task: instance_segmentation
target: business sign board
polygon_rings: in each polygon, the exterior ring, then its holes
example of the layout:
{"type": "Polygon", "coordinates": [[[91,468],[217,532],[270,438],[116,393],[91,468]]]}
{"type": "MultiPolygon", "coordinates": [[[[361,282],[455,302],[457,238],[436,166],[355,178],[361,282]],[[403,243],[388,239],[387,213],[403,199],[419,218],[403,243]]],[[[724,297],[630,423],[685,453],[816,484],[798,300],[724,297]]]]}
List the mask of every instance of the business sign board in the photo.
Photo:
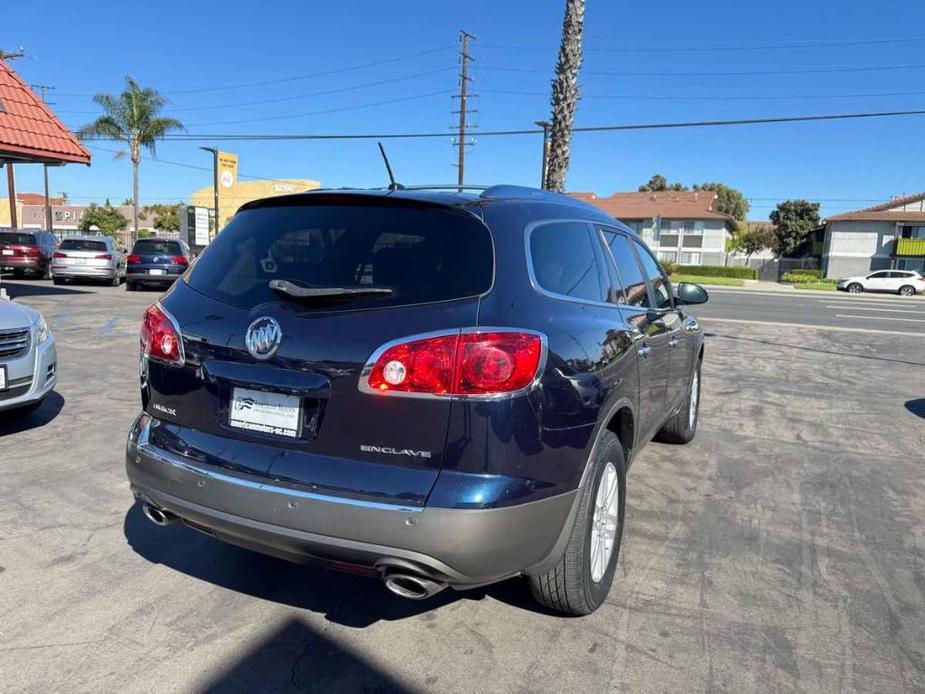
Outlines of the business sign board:
{"type": "Polygon", "coordinates": [[[186,240],[190,246],[201,248],[206,247],[214,236],[212,220],[213,212],[210,208],[197,206],[185,206],[180,215],[181,228],[180,232],[181,238],[186,240]]]}

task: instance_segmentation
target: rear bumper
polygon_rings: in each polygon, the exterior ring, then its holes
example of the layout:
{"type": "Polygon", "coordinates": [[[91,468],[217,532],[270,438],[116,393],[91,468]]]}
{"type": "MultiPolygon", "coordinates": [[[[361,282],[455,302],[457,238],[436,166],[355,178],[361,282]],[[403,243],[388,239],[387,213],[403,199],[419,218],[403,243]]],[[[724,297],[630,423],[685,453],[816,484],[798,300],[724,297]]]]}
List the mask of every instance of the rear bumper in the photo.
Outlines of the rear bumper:
{"type": "Polygon", "coordinates": [[[19,377],[12,369],[8,368],[8,377],[13,381],[13,385],[4,390],[0,391],[0,411],[14,409],[30,405],[39,401],[47,395],[54,387],[56,383],[56,347],[53,335],[49,335],[47,339],[33,348],[27,359],[30,363],[31,381],[19,377]]]}
{"type": "Polygon", "coordinates": [[[118,272],[116,268],[110,267],[80,266],[65,266],[52,264],[52,276],[58,278],[85,278],[114,279],[118,272]]]}
{"type": "Polygon", "coordinates": [[[297,487],[277,485],[249,476],[233,474],[153,446],[147,439],[147,425],[143,418],[134,427],[127,446],[126,471],[135,495],[196,525],[210,530],[218,539],[297,562],[315,559],[355,563],[380,569],[400,568],[428,575],[458,587],[481,585],[513,576],[549,560],[569,519],[576,491],[509,507],[476,510],[420,507],[328,496],[297,487]]]}
{"type": "Polygon", "coordinates": [[[29,258],[0,256],[0,271],[11,271],[20,272],[24,271],[43,272],[47,262],[39,258],[29,258]]]}
{"type": "Polygon", "coordinates": [[[138,283],[167,284],[172,283],[180,277],[183,273],[177,274],[153,275],[142,272],[127,272],[126,276],[126,280],[138,283]]]}

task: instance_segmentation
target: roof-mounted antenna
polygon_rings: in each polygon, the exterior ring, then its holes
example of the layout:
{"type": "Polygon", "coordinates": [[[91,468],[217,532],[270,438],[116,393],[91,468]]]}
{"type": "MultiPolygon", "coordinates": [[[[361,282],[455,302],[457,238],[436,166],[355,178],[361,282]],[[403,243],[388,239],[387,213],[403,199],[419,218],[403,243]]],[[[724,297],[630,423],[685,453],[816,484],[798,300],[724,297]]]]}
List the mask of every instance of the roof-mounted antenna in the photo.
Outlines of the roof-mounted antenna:
{"type": "Polygon", "coordinates": [[[401,184],[396,182],[390,163],[385,150],[381,142],[377,142],[378,146],[386,167],[390,182],[388,189],[391,191],[400,190],[404,188],[401,184]]]}

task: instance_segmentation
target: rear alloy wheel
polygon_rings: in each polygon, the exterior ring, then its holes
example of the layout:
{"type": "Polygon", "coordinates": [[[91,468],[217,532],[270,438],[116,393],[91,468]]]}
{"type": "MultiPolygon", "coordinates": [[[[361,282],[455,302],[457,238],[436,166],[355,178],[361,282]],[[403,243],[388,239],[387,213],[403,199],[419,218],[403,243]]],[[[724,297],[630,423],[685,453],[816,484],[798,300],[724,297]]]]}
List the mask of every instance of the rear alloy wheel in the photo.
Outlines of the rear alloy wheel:
{"type": "Polygon", "coordinates": [[[531,591],[538,602],[554,610],[573,615],[588,615],[604,603],[611,588],[621,545],[625,505],[625,462],[622,444],[615,434],[608,432],[603,436],[589,465],[587,483],[579,490],[578,509],[563,556],[555,567],[544,573],[529,577],[531,591]]]}
{"type": "Polygon", "coordinates": [[[850,293],[860,293],[864,291],[861,284],[855,282],[850,284],[846,290],[850,293]]]}
{"type": "Polygon", "coordinates": [[[701,386],[701,363],[699,359],[690,379],[687,397],[676,414],[666,422],[656,436],[656,440],[668,443],[685,444],[691,441],[696,434],[699,415],[699,410],[701,386]]]}
{"type": "Polygon", "coordinates": [[[904,285],[898,290],[898,294],[902,296],[914,296],[916,292],[915,288],[910,285],[904,285]]]}

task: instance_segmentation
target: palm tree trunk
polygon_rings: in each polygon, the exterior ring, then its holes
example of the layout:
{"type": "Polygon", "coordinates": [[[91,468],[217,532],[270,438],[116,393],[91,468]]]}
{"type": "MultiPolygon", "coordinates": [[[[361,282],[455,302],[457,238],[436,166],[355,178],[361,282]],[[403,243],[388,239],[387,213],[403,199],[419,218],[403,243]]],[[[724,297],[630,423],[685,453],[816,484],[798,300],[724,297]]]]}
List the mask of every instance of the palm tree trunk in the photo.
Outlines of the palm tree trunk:
{"type": "Polygon", "coordinates": [[[133,169],[133,224],[134,230],[133,237],[130,244],[126,244],[129,248],[138,237],[139,227],[139,196],[138,173],[139,163],[136,156],[132,158],[133,169]]]}
{"type": "Polygon", "coordinates": [[[578,75],[582,60],[582,39],[585,4],[584,0],[566,0],[562,36],[556,69],[556,77],[552,84],[552,116],[550,142],[550,153],[547,171],[546,187],[553,191],[564,192],[566,175],[569,165],[571,136],[578,98],[578,75]]]}

